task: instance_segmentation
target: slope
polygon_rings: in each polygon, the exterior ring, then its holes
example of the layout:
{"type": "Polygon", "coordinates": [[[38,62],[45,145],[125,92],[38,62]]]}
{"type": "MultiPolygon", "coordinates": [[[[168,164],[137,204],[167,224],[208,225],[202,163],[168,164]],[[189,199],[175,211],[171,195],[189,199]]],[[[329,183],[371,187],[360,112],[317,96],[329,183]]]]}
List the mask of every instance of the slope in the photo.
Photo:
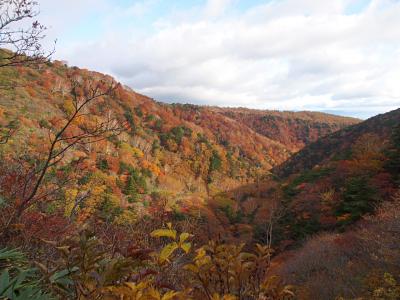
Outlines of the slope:
{"type": "MultiPolygon", "coordinates": [[[[67,139],[95,124],[99,124],[111,119],[127,129],[119,135],[91,143],[75,145],[63,158],[62,163],[50,171],[54,176],[45,177],[46,183],[41,189],[44,194],[51,187],[57,186],[56,192],[46,195],[46,202],[40,204],[40,211],[62,214],[72,220],[82,220],[95,217],[118,223],[134,223],[160,209],[164,210],[174,218],[181,218],[186,214],[193,214],[201,206],[212,213],[214,208],[210,203],[211,198],[220,197],[223,204],[225,198],[219,196],[226,192],[265,179],[271,169],[287,160],[292,152],[289,143],[284,142],[284,132],[270,137],[260,133],[240,120],[227,116],[223,109],[185,105],[168,105],[139,94],[118,84],[111,95],[106,95],[86,108],[84,116],[72,125],[66,135],[67,139]]],[[[0,91],[0,122],[6,132],[8,127],[16,127],[15,132],[1,149],[2,161],[0,176],[2,187],[2,196],[18,203],[18,195],[23,189],[20,174],[40,165],[49,146],[49,138],[63,124],[74,109],[72,85],[77,83],[82,90],[101,82],[115,81],[109,76],[75,67],[71,68],[58,61],[35,67],[2,68],[0,76],[2,85],[11,87],[0,91]]],[[[316,128],[322,124],[329,124],[330,131],[355,121],[314,113],[303,113],[312,120],[318,120],[303,128],[316,128]]],[[[287,118],[288,113],[271,113],[252,111],[256,115],[270,114],[287,118]]],[[[300,129],[296,129],[292,139],[299,139],[297,135],[300,129]]],[[[281,127],[279,121],[272,127],[281,127]]],[[[317,135],[324,133],[317,130],[317,135]]]]}
{"type": "Polygon", "coordinates": [[[260,242],[265,242],[268,238],[268,229],[272,221],[274,228],[273,240],[278,248],[283,249],[321,231],[343,230],[366,215],[374,212],[375,208],[383,202],[391,199],[399,187],[400,161],[400,110],[398,109],[333,133],[307,146],[281,165],[274,169],[275,174],[269,178],[245,185],[216,195],[210,203],[218,218],[231,233],[241,239],[251,240],[252,238],[260,242]]]}
{"type": "Polygon", "coordinates": [[[292,112],[288,111],[284,112],[263,110],[257,110],[242,108],[211,108],[212,110],[224,115],[245,125],[251,128],[258,133],[267,137],[275,140],[286,146],[290,151],[295,152],[301,149],[306,145],[322,137],[351,125],[359,123],[359,119],[338,116],[316,112],[292,112]]]}

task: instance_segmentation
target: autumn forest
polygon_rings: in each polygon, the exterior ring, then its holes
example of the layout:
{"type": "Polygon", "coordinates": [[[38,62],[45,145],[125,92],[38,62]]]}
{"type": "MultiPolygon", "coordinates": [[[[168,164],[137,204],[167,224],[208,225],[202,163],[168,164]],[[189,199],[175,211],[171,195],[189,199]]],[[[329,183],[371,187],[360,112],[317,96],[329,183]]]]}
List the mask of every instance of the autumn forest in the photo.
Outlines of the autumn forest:
{"type": "Polygon", "coordinates": [[[139,299],[158,300],[191,299],[227,300],[258,299],[400,299],[400,108],[365,120],[317,112],[264,110],[183,104],[167,104],[138,93],[109,75],[69,65],[64,61],[52,59],[55,50],[44,49],[42,44],[47,28],[34,20],[39,13],[36,1],[15,0],[0,2],[0,299],[139,299]]]}

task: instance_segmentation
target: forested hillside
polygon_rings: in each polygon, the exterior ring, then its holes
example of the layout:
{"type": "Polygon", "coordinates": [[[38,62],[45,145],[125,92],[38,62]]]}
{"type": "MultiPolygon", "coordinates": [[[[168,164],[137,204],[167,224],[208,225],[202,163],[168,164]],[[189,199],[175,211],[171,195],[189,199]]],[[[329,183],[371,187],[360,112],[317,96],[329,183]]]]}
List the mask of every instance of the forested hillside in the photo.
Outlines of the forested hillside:
{"type": "Polygon", "coordinates": [[[270,179],[246,185],[214,197],[212,204],[220,221],[236,241],[251,240],[264,244],[272,243],[276,255],[272,261],[271,274],[277,274],[298,287],[296,296],[302,299],[336,299],[339,294],[350,300],[356,295],[364,299],[397,299],[399,290],[397,281],[399,266],[398,259],[400,234],[399,227],[400,141],[400,110],[395,110],[341,130],[322,138],[295,154],[284,163],[273,170],[275,174],[270,179]],[[373,290],[377,298],[366,295],[373,290]],[[375,291],[377,285],[382,287],[375,291]]]}
{"type": "Polygon", "coordinates": [[[223,114],[251,128],[256,132],[269,138],[276,140],[284,145],[293,152],[296,152],[308,144],[315,141],[324,136],[343,128],[361,122],[357,119],[337,116],[315,112],[292,112],[266,111],[241,108],[236,109],[230,108],[213,108],[213,110],[223,114]]]}
{"type": "Polygon", "coordinates": [[[393,3],[346,3],[318,6],[314,2],[276,1],[261,4],[256,1],[205,1],[194,4],[185,1],[128,1],[42,1],[0,0],[0,300],[295,300],[400,300],[400,109],[386,112],[396,104],[396,38],[392,38],[397,6],[393,3]],[[300,111],[296,112],[164,103],[140,94],[108,75],[76,67],[54,59],[55,48],[46,40],[49,33],[68,37],[61,46],[75,63],[110,70],[125,82],[132,82],[145,91],[167,100],[166,95],[184,96],[195,103],[247,103],[254,101],[294,108],[315,107],[357,115],[377,115],[365,121],[317,112],[300,111]],[[54,28],[43,25],[39,16],[43,8],[45,20],[56,20],[54,28]],[[385,28],[389,35],[379,34],[379,28],[385,28]]]}
{"type": "MultiPolygon", "coordinates": [[[[265,274],[269,269],[287,277],[287,254],[301,246],[304,239],[321,232],[336,232],[346,230],[395,194],[398,186],[399,156],[398,130],[399,110],[365,121],[318,113],[263,111],[161,103],[133,91],[106,75],[73,67],[54,61],[29,66],[21,65],[0,68],[0,136],[0,167],[1,245],[8,247],[0,253],[0,264],[7,265],[13,260],[17,266],[28,266],[21,253],[7,248],[20,248],[34,260],[45,275],[42,279],[45,291],[65,297],[112,299],[124,295],[130,299],[201,299],[205,294],[210,299],[257,299],[263,295],[272,295],[274,300],[293,296],[293,288],[265,274]],[[249,269],[245,272],[229,264],[215,276],[230,274],[221,285],[209,272],[219,267],[220,260],[228,259],[249,269]],[[256,286],[250,287],[256,273],[258,277],[256,286]],[[132,272],[144,277],[129,277],[132,272]],[[129,298],[142,293],[144,298],[129,298]],[[70,262],[76,272],[68,271],[70,262]],[[242,242],[248,246],[233,246],[242,242]],[[239,278],[244,281],[228,283],[239,278]],[[185,273],[180,272],[185,263],[185,273]],[[122,277],[125,284],[118,284],[122,277]],[[197,248],[196,256],[191,250],[197,248]]],[[[308,280],[292,279],[304,285],[303,295],[308,292],[308,280]]],[[[338,289],[336,295],[348,293],[342,289],[338,289]]],[[[10,274],[17,274],[10,264],[10,274]]]]}
{"type": "MultiPolygon", "coordinates": [[[[270,169],[285,161],[292,153],[291,144],[282,142],[284,136],[291,136],[286,132],[274,135],[274,139],[258,133],[239,120],[227,117],[224,110],[188,105],[170,105],[157,102],[116,84],[111,93],[84,107],[85,116],[75,119],[64,134],[72,136],[83,132],[88,126],[113,121],[113,126],[122,127],[119,133],[90,143],[79,143],[70,148],[61,162],[65,167],[75,160],[80,159],[81,176],[88,174],[80,190],[86,190],[100,182],[104,190],[108,190],[114,208],[137,206],[145,213],[153,198],[161,194],[170,202],[171,209],[203,203],[210,195],[229,190],[265,177],[270,169]]],[[[49,137],[74,113],[74,97],[70,90],[75,84],[84,89],[104,81],[111,83],[114,79],[98,73],[67,67],[60,62],[55,62],[36,67],[3,68],[1,76],[2,84],[11,87],[1,91],[1,123],[4,129],[14,125],[15,132],[3,148],[4,164],[30,150],[38,160],[50,144],[49,137]]],[[[326,134],[317,130],[323,124],[331,132],[356,120],[314,113],[318,122],[308,124],[303,131],[316,129],[318,134],[326,134]]],[[[71,189],[65,188],[59,197],[65,199],[65,214],[78,216],[87,209],[82,201],[80,209],[68,210],[74,208],[73,199],[78,192],[76,187],[71,189]]],[[[284,116],[289,113],[257,112],[266,116],[284,116]]],[[[105,199],[90,200],[90,196],[86,203],[97,205],[105,199]]],[[[294,132],[293,139],[300,139],[294,132]]],[[[282,127],[278,121],[274,127],[282,127]]],[[[76,178],[77,182],[84,180],[76,178]]]]}

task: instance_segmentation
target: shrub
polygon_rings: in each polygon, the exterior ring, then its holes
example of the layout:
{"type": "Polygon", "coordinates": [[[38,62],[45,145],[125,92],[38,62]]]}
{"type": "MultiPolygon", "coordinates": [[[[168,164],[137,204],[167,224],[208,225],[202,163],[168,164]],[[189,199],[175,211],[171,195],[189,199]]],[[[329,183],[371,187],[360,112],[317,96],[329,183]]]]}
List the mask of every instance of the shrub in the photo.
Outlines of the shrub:
{"type": "Polygon", "coordinates": [[[14,249],[8,249],[0,249],[0,299],[4,299],[23,300],[27,299],[38,300],[48,300],[53,299],[51,295],[43,291],[42,283],[39,278],[37,270],[29,266],[25,257],[22,253],[14,249]]]}

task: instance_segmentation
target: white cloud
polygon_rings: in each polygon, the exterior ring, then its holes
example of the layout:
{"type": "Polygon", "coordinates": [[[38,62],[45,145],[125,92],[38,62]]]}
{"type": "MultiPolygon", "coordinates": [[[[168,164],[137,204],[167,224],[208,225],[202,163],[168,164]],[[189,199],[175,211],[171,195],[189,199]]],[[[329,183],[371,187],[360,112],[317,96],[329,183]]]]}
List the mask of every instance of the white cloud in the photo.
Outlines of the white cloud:
{"type": "Polygon", "coordinates": [[[227,8],[232,4],[232,0],[208,0],[205,8],[206,16],[215,17],[217,17],[224,13],[227,8]]]}
{"type": "MultiPolygon", "coordinates": [[[[141,31],[129,29],[113,31],[112,23],[120,18],[121,11],[114,9],[108,17],[108,30],[100,38],[58,49],[58,56],[66,59],[73,64],[110,73],[136,90],[160,100],[172,102],[177,101],[216,105],[295,110],[309,109],[347,112],[348,114],[371,115],[400,107],[400,2],[389,0],[373,0],[366,9],[356,14],[346,14],[346,9],[354,0],[321,1],[305,0],[270,1],[241,13],[230,14],[229,9],[236,2],[229,0],[209,0],[193,18],[173,18],[165,15],[154,23],[152,30],[141,31]]],[[[145,13],[147,7],[137,2],[128,12],[145,13]]],[[[112,7],[109,0],[102,0],[102,5],[112,7]]],[[[193,16],[193,11],[188,11],[188,16],[193,16]]],[[[176,11],[170,16],[176,16],[176,11]]]]}

